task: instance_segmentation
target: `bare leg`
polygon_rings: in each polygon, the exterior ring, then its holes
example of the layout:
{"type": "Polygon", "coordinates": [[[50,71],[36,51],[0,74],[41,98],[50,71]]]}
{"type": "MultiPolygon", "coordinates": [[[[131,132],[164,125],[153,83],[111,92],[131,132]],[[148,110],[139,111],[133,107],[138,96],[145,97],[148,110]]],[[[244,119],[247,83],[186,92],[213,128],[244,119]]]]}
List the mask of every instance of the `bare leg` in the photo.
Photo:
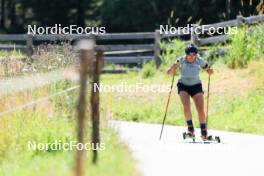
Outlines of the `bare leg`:
{"type": "Polygon", "coordinates": [[[206,123],[206,119],[204,109],[204,102],[203,93],[197,93],[197,94],[193,96],[193,100],[195,104],[198,114],[200,123],[206,123]]]}
{"type": "Polygon", "coordinates": [[[180,91],[179,95],[184,109],[184,115],[186,120],[188,120],[192,119],[192,116],[190,102],[190,97],[188,93],[184,91],[180,91]]]}

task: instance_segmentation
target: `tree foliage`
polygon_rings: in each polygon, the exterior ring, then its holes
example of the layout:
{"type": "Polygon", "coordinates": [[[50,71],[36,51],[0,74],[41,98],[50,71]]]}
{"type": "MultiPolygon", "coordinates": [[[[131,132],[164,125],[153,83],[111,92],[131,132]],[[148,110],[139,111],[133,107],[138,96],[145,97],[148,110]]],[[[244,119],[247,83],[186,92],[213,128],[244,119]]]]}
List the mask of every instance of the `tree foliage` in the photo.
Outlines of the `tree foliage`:
{"type": "MultiPolygon", "coordinates": [[[[183,26],[189,23],[194,23],[201,22],[202,24],[206,24],[234,18],[239,14],[246,16],[259,13],[256,6],[264,0],[243,0],[239,1],[227,0],[146,0],[70,0],[66,1],[62,0],[0,0],[0,33],[25,33],[28,24],[34,24],[44,26],[50,26],[56,24],[68,25],[75,24],[79,26],[96,25],[106,26],[107,32],[132,32],[153,31],[158,28],[160,24],[167,24],[169,23],[174,26],[183,26]]],[[[258,8],[264,10],[262,2],[262,8],[258,8]]]]}

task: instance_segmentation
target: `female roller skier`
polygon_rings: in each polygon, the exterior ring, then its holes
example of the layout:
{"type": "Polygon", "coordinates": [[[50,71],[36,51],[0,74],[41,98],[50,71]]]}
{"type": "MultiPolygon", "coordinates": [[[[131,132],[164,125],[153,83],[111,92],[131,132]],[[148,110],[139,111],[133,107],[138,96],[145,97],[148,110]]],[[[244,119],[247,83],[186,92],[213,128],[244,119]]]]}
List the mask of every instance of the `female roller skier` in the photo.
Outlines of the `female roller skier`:
{"type": "Polygon", "coordinates": [[[201,139],[206,140],[213,137],[209,137],[207,131],[206,116],[204,110],[204,95],[201,81],[199,77],[200,68],[204,70],[209,74],[213,74],[213,69],[211,69],[206,61],[198,55],[198,50],[196,46],[190,43],[185,49],[185,55],[177,59],[175,63],[167,70],[167,74],[175,74],[176,69],[178,68],[180,72],[180,78],[177,83],[178,93],[183,106],[185,119],[188,127],[188,132],[186,133],[188,137],[194,138],[194,129],[192,120],[192,116],[190,102],[190,96],[193,100],[199,117],[201,132],[201,139]]]}

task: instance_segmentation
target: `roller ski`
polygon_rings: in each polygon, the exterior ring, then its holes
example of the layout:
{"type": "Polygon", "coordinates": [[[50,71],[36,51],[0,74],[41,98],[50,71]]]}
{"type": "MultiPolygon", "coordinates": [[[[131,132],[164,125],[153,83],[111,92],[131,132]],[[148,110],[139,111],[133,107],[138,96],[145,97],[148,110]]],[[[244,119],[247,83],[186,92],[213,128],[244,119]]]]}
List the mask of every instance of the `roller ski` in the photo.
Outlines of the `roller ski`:
{"type": "Polygon", "coordinates": [[[209,141],[214,141],[218,143],[222,142],[221,141],[219,136],[214,136],[210,135],[206,136],[208,135],[204,136],[202,135],[201,137],[204,142],[209,141]]]}
{"type": "Polygon", "coordinates": [[[195,142],[195,134],[191,132],[184,132],[183,134],[183,138],[184,140],[188,138],[192,139],[193,142],[195,142]]]}
{"type": "Polygon", "coordinates": [[[190,119],[186,121],[187,123],[188,129],[187,127],[187,132],[184,132],[183,134],[183,138],[184,140],[188,138],[192,139],[194,143],[195,141],[195,136],[193,124],[191,119],[190,119]]]}

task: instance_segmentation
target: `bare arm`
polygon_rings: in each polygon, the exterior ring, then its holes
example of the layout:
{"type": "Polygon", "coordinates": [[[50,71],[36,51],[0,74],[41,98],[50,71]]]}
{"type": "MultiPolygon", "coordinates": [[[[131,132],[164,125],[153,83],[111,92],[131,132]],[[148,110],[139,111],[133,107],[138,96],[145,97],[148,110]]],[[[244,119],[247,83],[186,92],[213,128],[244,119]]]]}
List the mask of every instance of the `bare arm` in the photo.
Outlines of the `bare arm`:
{"type": "Polygon", "coordinates": [[[171,67],[167,69],[166,74],[171,75],[175,74],[175,72],[177,68],[179,65],[179,61],[176,62],[178,63],[174,63],[171,67]]]}
{"type": "Polygon", "coordinates": [[[207,66],[202,69],[204,70],[210,75],[214,73],[214,71],[210,66],[206,65],[207,66]]]}

